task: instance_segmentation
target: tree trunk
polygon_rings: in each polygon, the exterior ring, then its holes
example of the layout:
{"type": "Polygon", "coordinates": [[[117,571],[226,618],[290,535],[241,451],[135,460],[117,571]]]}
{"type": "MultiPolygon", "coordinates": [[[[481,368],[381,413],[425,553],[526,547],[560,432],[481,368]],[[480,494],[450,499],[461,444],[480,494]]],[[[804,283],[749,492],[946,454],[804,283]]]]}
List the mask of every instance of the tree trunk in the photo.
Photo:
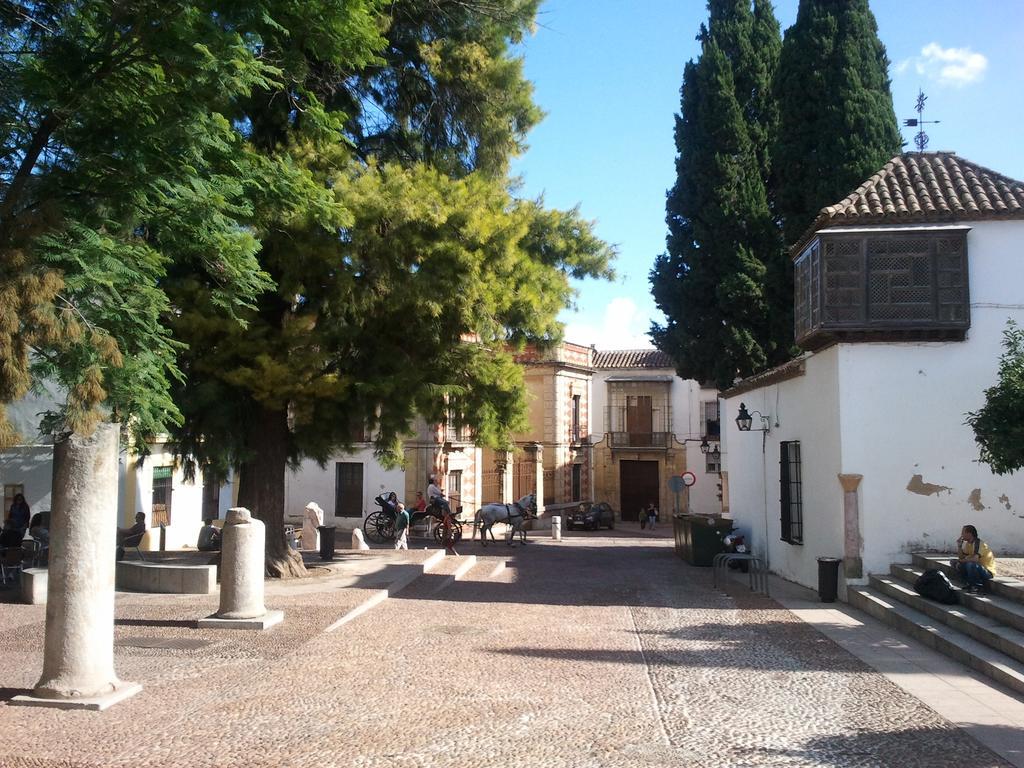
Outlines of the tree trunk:
{"type": "Polygon", "coordinates": [[[266,529],[266,571],[268,576],[284,578],[303,576],[307,573],[300,554],[289,547],[284,534],[285,474],[287,469],[288,441],[287,413],[283,410],[277,411],[261,408],[248,426],[249,445],[255,447],[252,457],[239,467],[238,505],[250,509],[254,516],[264,522],[266,529]]]}

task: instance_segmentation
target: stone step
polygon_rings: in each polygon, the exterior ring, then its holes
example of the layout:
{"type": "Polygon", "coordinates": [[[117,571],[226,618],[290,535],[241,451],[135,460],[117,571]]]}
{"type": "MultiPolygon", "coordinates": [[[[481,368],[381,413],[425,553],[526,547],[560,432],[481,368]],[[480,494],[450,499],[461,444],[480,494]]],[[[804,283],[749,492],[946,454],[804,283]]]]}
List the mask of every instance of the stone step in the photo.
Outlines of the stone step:
{"type": "Polygon", "coordinates": [[[901,580],[891,576],[873,575],[869,576],[869,585],[877,591],[906,605],[966,635],[995,649],[1024,664],[1024,631],[1007,626],[995,619],[975,612],[962,605],[946,605],[923,597],[901,580]]]}
{"type": "MultiPolygon", "coordinates": [[[[957,594],[960,605],[978,613],[991,618],[1003,624],[1024,632],[1024,605],[1009,599],[992,594],[981,595],[969,593],[957,587],[957,594]]],[[[923,568],[897,564],[893,564],[890,569],[891,575],[912,588],[916,581],[924,572],[923,568]]]]}
{"type": "MultiPolygon", "coordinates": [[[[950,565],[950,560],[956,556],[951,554],[915,553],[911,555],[913,566],[923,569],[939,568],[956,583],[960,583],[959,577],[954,568],[950,565]]],[[[1024,582],[1018,579],[996,575],[989,583],[990,593],[1024,605],[1024,582]]]]}
{"type": "Polygon", "coordinates": [[[929,647],[946,655],[976,671],[1017,692],[1024,695],[1024,664],[977,640],[941,622],[932,619],[927,615],[870,587],[858,587],[850,586],[847,590],[850,605],[880,620],[929,647]]]}

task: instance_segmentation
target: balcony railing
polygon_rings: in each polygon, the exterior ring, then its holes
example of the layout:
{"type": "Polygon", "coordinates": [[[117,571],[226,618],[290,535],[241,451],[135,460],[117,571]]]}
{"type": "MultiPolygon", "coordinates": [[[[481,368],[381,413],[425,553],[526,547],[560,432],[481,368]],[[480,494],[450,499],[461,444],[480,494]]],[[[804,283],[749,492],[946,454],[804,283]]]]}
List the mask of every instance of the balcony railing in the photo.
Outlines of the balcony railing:
{"type": "Polygon", "coordinates": [[[668,449],[671,437],[671,432],[610,432],[610,444],[612,448],[645,449],[668,449]]]}

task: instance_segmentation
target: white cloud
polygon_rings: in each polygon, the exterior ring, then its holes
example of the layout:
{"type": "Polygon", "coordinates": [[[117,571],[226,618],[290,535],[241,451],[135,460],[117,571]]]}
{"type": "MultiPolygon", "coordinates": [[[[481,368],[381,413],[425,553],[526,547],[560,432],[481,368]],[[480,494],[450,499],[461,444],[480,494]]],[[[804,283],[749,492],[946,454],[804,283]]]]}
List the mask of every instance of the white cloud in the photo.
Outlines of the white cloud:
{"type": "Polygon", "coordinates": [[[653,348],[653,344],[646,334],[651,324],[651,316],[645,311],[641,310],[633,300],[627,297],[618,297],[611,300],[606,306],[602,315],[595,320],[584,318],[578,313],[570,318],[566,324],[564,336],[566,341],[587,346],[594,345],[600,350],[653,348]]]}
{"type": "Polygon", "coordinates": [[[946,85],[954,87],[962,87],[981,80],[988,66],[988,60],[983,54],[975,52],[968,48],[944,48],[937,43],[931,42],[923,47],[919,56],[909,58],[897,64],[895,68],[896,74],[901,75],[912,68],[919,75],[924,76],[940,85],[946,85]]]}

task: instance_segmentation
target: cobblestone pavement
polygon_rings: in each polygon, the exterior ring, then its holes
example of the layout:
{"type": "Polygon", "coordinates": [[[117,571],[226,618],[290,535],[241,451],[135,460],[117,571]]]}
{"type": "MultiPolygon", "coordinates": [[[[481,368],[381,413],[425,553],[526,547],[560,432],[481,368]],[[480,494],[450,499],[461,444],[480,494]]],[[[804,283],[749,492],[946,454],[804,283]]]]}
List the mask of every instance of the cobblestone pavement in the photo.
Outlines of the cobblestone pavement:
{"type": "Polygon", "coordinates": [[[0,765],[11,768],[130,766],[352,766],[359,768],[422,766],[594,766],[950,766],[968,762],[975,768],[1005,765],[998,757],[773,602],[738,589],[733,597],[711,589],[708,569],[691,568],[676,558],[667,539],[617,536],[574,536],[561,544],[538,540],[523,548],[462,543],[459,550],[481,558],[465,578],[438,592],[444,577],[427,575],[357,619],[329,633],[323,630],[379,587],[380,576],[324,577],[268,589],[268,607],[286,611],[285,623],[265,633],[192,629],[189,622],[214,610],[215,597],[118,595],[116,661],[121,677],[144,684],[144,692],[102,713],[11,707],[5,701],[34,684],[40,672],[44,611],[38,606],[0,604],[0,723],[6,736],[0,746],[0,765]]]}

